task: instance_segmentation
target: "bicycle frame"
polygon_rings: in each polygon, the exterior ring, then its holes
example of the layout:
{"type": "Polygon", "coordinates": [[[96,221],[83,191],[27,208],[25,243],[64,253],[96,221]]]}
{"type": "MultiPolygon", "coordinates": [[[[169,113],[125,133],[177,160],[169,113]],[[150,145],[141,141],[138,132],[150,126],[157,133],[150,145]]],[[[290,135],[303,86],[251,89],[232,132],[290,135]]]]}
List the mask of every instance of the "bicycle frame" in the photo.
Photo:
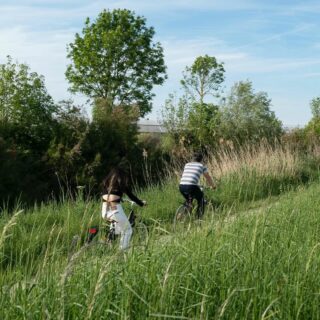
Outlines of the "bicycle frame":
{"type": "MultiPolygon", "coordinates": [[[[193,215],[193,211],[194,207],[193,203],[194,197],[191,196],[193,195],[188,194],[188,197],[183,203],[176,211],[176,212],[174,220],[174,224],[175,224],[180,220],[190,220],[193,215]]],[[[197,217],[199,219],[203,216],[204,212],[205,205],[207,204],[207,199],[206,201],[204,191],[205,187],[203,186],[199,186],[201,190],[203,193],[203,205],[202,203],[203,208],[201,211],[203,210],[202,215],[199,210],[198,212],[197,217]]]]}
{"type": "MultiPolygon", "coordinates": [[[[185,200],[183,204],[184,205],[190,209],[191,212],[193,209],[193,201],[196,199],[189,194],[188,197],[189,198],[185,200]]],[[[203,193],[203,197],[204,205],[207,203],[207,199],[206,201],[205,196],[204,190],[207,188],[204,186],[199,185],[200,189],[203,193]]]]}
{"type": "MultiPolygon", "coordinates": [[[[136,206],[136,203],[128,199],[124,199],[121,201],[125,202],[129,202],[131,205],[130,214],[129,212],[128,219],[130,224],[133,229],[135,225],[135,223],[136,215],[135,215],[133,207],[136,206]]],[[[116,221],[111,221],[109,231],[108,233],[106,229],[106,239],[111,242],[115,240],[116,240],[117,235],[115,232],[116,221]]]]}

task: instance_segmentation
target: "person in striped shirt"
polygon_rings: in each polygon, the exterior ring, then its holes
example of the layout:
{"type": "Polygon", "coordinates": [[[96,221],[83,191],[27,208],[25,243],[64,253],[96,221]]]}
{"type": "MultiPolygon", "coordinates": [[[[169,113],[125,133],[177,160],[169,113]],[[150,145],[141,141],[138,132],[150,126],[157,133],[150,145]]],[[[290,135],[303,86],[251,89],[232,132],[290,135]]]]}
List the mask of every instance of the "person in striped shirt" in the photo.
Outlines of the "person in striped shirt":
{"type": "Polygon", "coordinates": [[[196,152],[193,156],[193,161],[187,163],[184,167],[183,173],[180,182],[179,189],[181,193],[188,202],[190,196],[197,200],[197,214],[198,218],[202,218],[204,211],[204,195],[202,191],[199,186],[199,181],[202,174],[203,174],[208,184],[215,190],[216,186],[213,181],[210,175],[209,175],[207,167],[201,163],[203,157],[202,153],[196,152]]]}

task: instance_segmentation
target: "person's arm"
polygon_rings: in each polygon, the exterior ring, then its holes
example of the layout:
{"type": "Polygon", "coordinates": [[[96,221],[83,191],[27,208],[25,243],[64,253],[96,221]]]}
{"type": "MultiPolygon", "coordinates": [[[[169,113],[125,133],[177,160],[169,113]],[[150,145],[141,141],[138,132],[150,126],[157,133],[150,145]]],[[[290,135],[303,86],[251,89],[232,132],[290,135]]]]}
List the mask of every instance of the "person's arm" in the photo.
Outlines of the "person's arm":
{"type": "Polygon", "coordinates": [[[131,189],[127,188],[125,191],[125,192],[129,198],[140,206],[141,206],[141,207],[145,205],[145,202],[144,202],[138,198],[132,193],[131,189]]]}
{"type": "Polygon", "coordinates": [[[213,181],[213,180],[209,174],[208,172],[204,172],[203,174],[208,184],[214,189],[216,189],[216,185],[213,181]]]}

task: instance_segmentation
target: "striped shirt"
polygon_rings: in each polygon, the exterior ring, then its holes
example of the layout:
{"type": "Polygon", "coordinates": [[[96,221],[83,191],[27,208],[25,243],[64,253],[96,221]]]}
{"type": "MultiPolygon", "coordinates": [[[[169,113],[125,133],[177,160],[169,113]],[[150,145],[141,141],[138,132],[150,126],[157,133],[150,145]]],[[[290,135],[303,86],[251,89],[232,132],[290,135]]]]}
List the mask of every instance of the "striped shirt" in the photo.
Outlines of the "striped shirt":
{"type": "Polygon", "coordinates": [[[180,179],[180,184],[183,185],[198,185],[199,183],[200,178],[201,174],[208,172],[207,167],[205,167],[202,163],[198,162],[190,162],[185,165],[181,180],[180,179]]]}

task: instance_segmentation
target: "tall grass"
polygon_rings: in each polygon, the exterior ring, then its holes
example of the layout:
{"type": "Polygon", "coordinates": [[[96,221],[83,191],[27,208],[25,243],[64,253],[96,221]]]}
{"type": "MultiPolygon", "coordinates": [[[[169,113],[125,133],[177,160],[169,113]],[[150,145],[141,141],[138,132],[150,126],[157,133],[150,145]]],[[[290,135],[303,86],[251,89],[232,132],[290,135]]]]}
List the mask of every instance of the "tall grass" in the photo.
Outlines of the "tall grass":
{"type": "Polygon", "coordinates": [[[103,250],[88,251],[78,257],[66,279],[61,281],[69,263],[63,253],[53,254],[60,248],[52,239],[48,254],[41,257],[33,271],[21,265],[3,272],[0,282],[2,293],[0,300],[1,309],[0,313],[1,319],[45,318],[84,319],[96,318],[109,319],[165,319],[169,318],[184,319],[264,319],[268,318],[287,319],[316,319],[320,317],[318,309],[320,288],[319,257],[319,226],[320,218],[318,214],[320,186],[316,185],[282,196],[274,206],[245,214],[239,214],[236,219],[231,220],[221,219],[209,220],[201,227],[195,227],[188,233],[161,235],[154,237],[146,250],[132,250],[126,253],[103,250]],[[162,241],[163,237],[170,237],[166,241],[162,241]]]}
{"type": "Polygon", "coordinates": [[[311,182],[319,178],[319,172],[320,154],[317,148],[314,148],[312,153],[306,155],[296,152],[294,148],[288,145],[276,144],[272,146],[262,142],[261,144],[252,146],[251,145],[245,146],[240,150],[221,150],[214,155],[209,157],[208,166],[210,171],[220,182],[219,202],[230,205],[253,201],[277,195],[297,187],[302,184],[311,182]]]}
{"type": "Polygon", "coordinates": [[[282,145],[280,144],[272,145],[262,142],[260,144],[254,145],[246,145],[239,150],[231,149],[221,149],[215,156],[211,156],[209,160],[209,166],[211,170],[215,172],[218,179],[228,174],[236,172],[245,167],[254,170],[261,175],[266,174],[274,176],[285,175],[293,175],[298,171],[301,157],[299,153],[295,152],[293,148],[288,145],[282,145]]]}
{"type": "Polygon", "coordinates": [[[318,309],[320,292],[319,253],[320,247],[319,184],[302,185],[301,172],[308,172],[308,181],[317,180],[317,165],[313,162],[308,162],[288,149],[261,148],[244,150],[240,153],[225,153],[210,159],[209,164],[210,172],[220,179],[218,191],[206,194],[218,205],[208,208],[204,222],[195,224],[189,232],[175,233],[172,227],[173,214],[182,199],[177,189],[177,178],[173,174],[168,181],[161,181],[158,186],[153,186],[141,191],[140,196],[148,201],[148,206],[138,211],[150,231],[149,241],[145,247],[132,247],[127,253],[101,246],[88,249],[77,247],[75,252],[70,252],[72,239],[77,234],[84,238],[88,227],[93,224],[100,224],[100,203],[79,198],[41,205],[12,217],[5,215],[0,219],[0,234],[2,238],[0,249],[0,319],[217,319],[319,319],[320,315],[318,309]]]}

